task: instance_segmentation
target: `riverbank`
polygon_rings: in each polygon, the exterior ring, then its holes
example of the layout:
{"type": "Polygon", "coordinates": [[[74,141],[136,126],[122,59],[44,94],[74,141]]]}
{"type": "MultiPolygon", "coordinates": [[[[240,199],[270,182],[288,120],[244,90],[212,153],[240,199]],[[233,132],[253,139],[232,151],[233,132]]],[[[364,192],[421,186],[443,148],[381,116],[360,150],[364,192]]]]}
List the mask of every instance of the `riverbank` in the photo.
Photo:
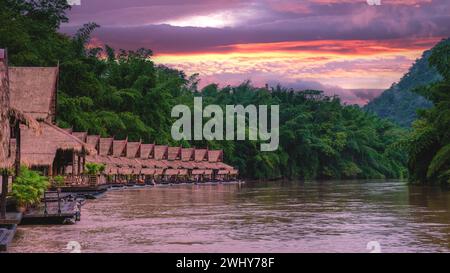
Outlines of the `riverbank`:
{"type": "Polygon", "coordinates": [[[379,240],[383,252],[450,252],[450,214],[450,192],[439,188],[409,186],[403,181],[384,181],[265,182],[237,184],[183,185],[148,188],[132,188],[108,191],[101,199],[87,201],[82,210],[82,220],[75,225],[18,227],[17,235],[10,248],[9,252],[69,252],[67,244],[74,241],[80,244],[82,252],[367,252],[367,242],[379,240]]]}

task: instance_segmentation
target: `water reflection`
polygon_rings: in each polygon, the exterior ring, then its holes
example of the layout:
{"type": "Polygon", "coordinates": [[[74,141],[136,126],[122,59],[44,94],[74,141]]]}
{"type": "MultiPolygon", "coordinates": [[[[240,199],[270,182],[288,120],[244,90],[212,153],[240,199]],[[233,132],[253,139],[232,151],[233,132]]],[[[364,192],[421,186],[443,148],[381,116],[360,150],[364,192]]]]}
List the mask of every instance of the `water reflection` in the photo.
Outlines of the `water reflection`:
{"type": "Polygon", "coordinates": [[[366,246],[369,241],[380,241],[383,252],[426,252],[437,251],[448,252],[450,248],[450,192],[439,188],[423,187],[410,187],[401,181],[328,181],[324,182],[256,182],[243,185],[234,184],[212,185],[194,185],[110,191],[101,199],[88,202],[83,208],[81,222],[73,226],[21,227],[14,243],[11,248],[11,252],[66,252],[66,244],[70,241],[81,242],[83,252],[367,252],[366,246]]]}

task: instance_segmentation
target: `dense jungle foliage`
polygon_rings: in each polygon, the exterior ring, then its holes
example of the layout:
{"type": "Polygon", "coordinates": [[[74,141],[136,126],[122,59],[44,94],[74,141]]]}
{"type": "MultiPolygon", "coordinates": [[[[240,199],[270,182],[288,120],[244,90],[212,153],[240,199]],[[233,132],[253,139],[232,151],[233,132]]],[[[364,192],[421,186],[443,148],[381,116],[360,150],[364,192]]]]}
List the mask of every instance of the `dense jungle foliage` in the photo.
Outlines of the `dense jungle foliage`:
{"type": "Polygon", "coordinates": [[[50,1],[34,1],[0,0],[0,47],[8,47],[11,65],[22,66],[51,66],[60,65],[60,77],[58,95],[58,124],[63,127],[72,127],[77,131],[87,131],[92,134],[110,135],[135,141],[141,139],[145,142],[224,149],[226,162],[239,168],[242,176],[248,178],[332,179],[361,178],[388,178],[405,177],[407,173],[407,155],[394,143],[406,134],[404,130],[390,122],[363,111],[358,106],[344,106],[338,97],[328,97],[319,91],[309,90],[303,91],[289,90],[279,86],[270,90],[253,87],[249,81],[237,86],[219,87],[214,83],[199,90],[198,86],[199,80],[197,75],[188,76],[182,71],[155,64],[152,60],[152,51],[145,49],[133,51],[115,50],[106,45],[102,48],[88,47],[90,36],[97,26],[94,22],[86,25],[72,38],[58,33],[59,25],[67,20],[64,12],[69,8],[64,0],[50,1]],[[190,141],[176,142],[171,138],[170,129],[174,120],[170,115],[172,107],[179,104],[193,105],[193,96],[204,96],[204,104],[256,104],[280,104],[280,148],[275,152],[261,152],[258,141],[190,141]]]}
{"type": "Polygon", "coordinates": [[[412,182],[433,183],[450,183],[450,40],[448,39],[440,42],[433,50],[429,60],[430,64],[442,75],[442,80],[431,84],[424,88],[416,89],[414,91],[423,96],[432,102],[434,106],[430,109],[420,110],[418,113],[419,119],[413,123],[413,130],[403,142],[409,154],[408,166],[410,171],[410,177],[412,182]]]}

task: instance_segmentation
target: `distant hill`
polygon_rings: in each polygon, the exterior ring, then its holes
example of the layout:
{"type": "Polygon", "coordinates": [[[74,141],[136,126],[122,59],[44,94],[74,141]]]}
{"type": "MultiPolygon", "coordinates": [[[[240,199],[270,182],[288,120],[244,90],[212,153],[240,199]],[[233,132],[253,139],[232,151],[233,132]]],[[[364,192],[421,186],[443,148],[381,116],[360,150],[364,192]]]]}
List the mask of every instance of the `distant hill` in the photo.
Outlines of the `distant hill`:
{"type": "Polygon", "coordinates": [[[412,122],[417,118],[416,112],[418,109],[431,107],[433,104],[423,97],[411,91],[414,89],[441,80],[442,78],[436,70],[428,65],[428,60],[431,54],[431,50],[429,50],[424,52],[421,58],[417,60],[409,70],[398,83],[393,84],[390,88],[385,91],[378,97],[369,102],[364,108],[366,110],[374,113],[383,118],[391,120],[404,127],[410,127],[412,122]]]}

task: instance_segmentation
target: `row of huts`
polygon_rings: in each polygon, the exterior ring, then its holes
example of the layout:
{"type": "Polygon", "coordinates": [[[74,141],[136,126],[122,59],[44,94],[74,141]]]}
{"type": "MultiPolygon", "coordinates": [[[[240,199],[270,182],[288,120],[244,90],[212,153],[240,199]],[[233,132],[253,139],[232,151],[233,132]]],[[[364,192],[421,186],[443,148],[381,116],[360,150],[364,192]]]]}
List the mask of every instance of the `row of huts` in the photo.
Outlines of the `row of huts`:
{"type": "MultiPolygon", "coordinates": [[[[0,154],[0,164],[9,165],[5,162],[16,162],[38,170],[50,177],[59,176],[64,178],[67,185],[80,185],[86,183],[85,177],[86,164],[91,163],[103,164],[105,168],[102,175],[101,183],[125,183],[132,179],[138,181],[151,180],[156,182],[161,181],[187,181],[226,180],[236,178],[238,171],[231,166],[223,163],[223,151],[204,149],[175,147],[122,140],[96,135],[90,135],[86,132],[74,132],[70,129],[62,129],[55,124],[59,67],[8,67],[5,51],[0,52],[0,60],[4,73],[0,73],[1,81],[8,85],[9,92],[5,91],[9,101],[9,107],[31,120],[37,121],[35,126],[30,126],[31,122],[16,123],[14,128],[8,131],[9,137],[3,140],[5,147],[5,155],[0,154]]],[[[0,137],[7,131],[2,130],[0,137]]]]}

